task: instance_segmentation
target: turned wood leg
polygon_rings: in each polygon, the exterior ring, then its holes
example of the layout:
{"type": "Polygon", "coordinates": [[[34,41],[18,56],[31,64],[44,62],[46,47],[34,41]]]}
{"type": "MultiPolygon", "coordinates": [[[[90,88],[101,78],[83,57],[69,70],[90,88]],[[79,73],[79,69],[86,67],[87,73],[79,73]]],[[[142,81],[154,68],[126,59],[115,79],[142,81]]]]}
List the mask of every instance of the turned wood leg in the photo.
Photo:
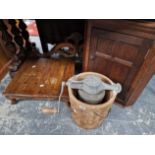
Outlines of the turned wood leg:
{"type": "Polygon", "coordinates": [[[17,100],[15,99],[11,99],[11,104],[13,105],[17,103],[17,100]]]}

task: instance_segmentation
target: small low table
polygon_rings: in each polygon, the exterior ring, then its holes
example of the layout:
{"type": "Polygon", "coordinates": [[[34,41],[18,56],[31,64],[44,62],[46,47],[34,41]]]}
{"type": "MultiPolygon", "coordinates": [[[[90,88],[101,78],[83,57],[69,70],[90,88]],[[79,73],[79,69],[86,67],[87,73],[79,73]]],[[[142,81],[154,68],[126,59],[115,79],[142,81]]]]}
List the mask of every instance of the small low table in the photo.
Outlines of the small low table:
{"type": "MultiPolygon", "coordinates": [[[[19,70],[9,84],[3,94],[14,103],[18,100],[25,99],[44,99],[53,100],[58,99],[60,93],[61,85],[62,81],[67,81],[70,77],[74,75],[74,62],[70,60],[62,59],[57,60],[53,59],[39,58],[41,59],[29,59],[25,61],[19,70]]],[[[68,92],[66,86],[65,88],[62,97],[63,100],[68,101],[68,92]]]]}

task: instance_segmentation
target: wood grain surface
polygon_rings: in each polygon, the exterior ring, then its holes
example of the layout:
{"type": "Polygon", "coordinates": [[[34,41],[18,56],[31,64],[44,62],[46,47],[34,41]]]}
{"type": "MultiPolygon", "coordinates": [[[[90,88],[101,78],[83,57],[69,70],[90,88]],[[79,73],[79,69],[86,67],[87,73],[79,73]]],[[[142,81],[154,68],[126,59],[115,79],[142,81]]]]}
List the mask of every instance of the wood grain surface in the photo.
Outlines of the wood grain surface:
{"type": "Polygon", "coordinates": [[[84,57],[83,62],[83,71],[92,71],[97,72],[103,74],[107,76],[115,82],[121,83],[123,88],[122,92],[118,95],[117,99],[121,104],[126,106],[134,104],[134,103],[152,76],[155,71],[154,65],[155,63],[154,59],[155,57],[154,53],[155,27],[155,22],[149,22],[137,20],[138,21],[120,20],[88,20],[85,35],[84,54],[83,52],[84,57]]]}
{"type": "MultiPolygon", "coordinates": [[[[37,60],[32,59],[26,60],[9,84],[4,93],[5,96],[12,100],[17,99],[29,99],[27,98],[34,99],[58,99],[59,93],[60,93],[61,83],[62,81],[66,81],[69,77],[73,76],[74,72],[74,64],[73,62],[69,60],[65,60],[61,59],[62,60],[55,60],[42,58],[40,59],[35,59],[37,60]]],[[[66,99],[68,98],[68,93],[66,87],[63,94],[63,98],[66,99]]]]}

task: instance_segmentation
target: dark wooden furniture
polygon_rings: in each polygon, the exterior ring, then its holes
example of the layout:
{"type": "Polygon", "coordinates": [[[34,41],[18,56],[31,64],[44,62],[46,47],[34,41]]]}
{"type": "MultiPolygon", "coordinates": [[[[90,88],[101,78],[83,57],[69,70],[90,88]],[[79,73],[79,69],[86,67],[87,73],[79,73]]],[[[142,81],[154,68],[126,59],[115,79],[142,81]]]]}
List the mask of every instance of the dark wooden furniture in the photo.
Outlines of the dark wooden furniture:
{"type": "MultiPolygon", "coordinates": [[[[54,46],[59,51],[48,51],[42,54],[38,52],[34,45],[29,42],[29,36],[26,30],[26,26],[22,20],[0,20],[0,32],[2,35],[1,37],[2,45],[9,47],[10,51],[12,60],[9,66],[10,74],[13,79],[11,81],[4,92],[4,95],[14,103],[18,100],[25,99],[47,99],[49,100],[58,99],[60,93],[61,85],[61,81],[67,81],[70,77],[74,75],[74,70],[75,62],[68,58],[61,59],[63,58],[58,59],[58,60],[51,58],[51,55],[55,53],[61,53],[59,48],[64,46],[54,46]]],[[[68,94],[67,89],[65,89],[61,99],[68,101],[68,94]]],[[[63,53],[68,56],[72,54],[70,50],[70,53],[63,53]]],[[[77,49],[73,50],[75,56],[77,49]]]]}
{"type": "Polygon", "coordinates": [[[85,34],[84,33],[85,20],[81,19],[49,19],[45,20],[41,19],[36,19],[36,22],[38,30],[39,33],[42,46],[43,52],[49,52],[47,44],[50,43],[50,44],[54,44],[62,42],[64,42],[65,38],[72,34],[73,33],[77,32],[81,34],[85,34]]]}
{"type": "Polygon", "coordinates": [[[155,46],[154,42],[155,38],[155,22],[138,21],[116,20],[88,20],[86,31],[85,40],[85,45],[83,65],[84,71],[92,71],[101,73],[107,76],[116,82],[121,82],[123,89],[122,93],[118,95],[117,101],[126,106],[133,104],[136,100],[140,94],[155,71],[155,46]]]}
{"type": "MultiPolygon", "coordinates": [[[[63,81],[67,81],[70,77],[74,75],[74,62],[70,60],[66,60],[62,59],[58,60],[54,60],[50,59],[41,58],[39,59],[30,59],[26,60],[9,84],[6,89],[4,93],[4,95],[14,103],[18,100],[25,99],[46,99],[51,100],[58,99],[60,92],[61,86],[61,82],[63,81]]],[[[62,98],[66,101],[68,101],[68,92],[65,87],[65,89],[62,98]]]]}
{"type": "Polygon", "coordinates": [[[9,70],[9,68],[8,68],[12,61],[13,56],[16,52],[16,47],[15,43],[14,43],[12,38],[13,38],[10,32],[10,27],[9,27],[5,24],[8,24],[7,20],[0,20],[0,81],[9,70]]]}
{"type": "MultiPolygon", "coordinates": [[[[32,53],[32,45],[29,41],[29,35],[27,31],[26,30],[26,26],[22,19],[1,19],[0,22],[0,44],[2,48],[3,54],[3,55],[5,54],[10,61],[8,63],[4,64],[3,65],[3,69],[9,71],[9,72],[12,78],[14,75],[18,70],[22,64],[23,62],[29,54],[30,53],[32,53]]],[[[1,58],[4,59],[4,56],[1,58]]],[[[0,74],[1,76],[1,72],[0,74]]]]}
{"type": "Polygon", "coordinates": [[[1,80],[8,71],[8,67],[11,62],[11,58],[6,54],[8,53],[5,53],[5,48],[1,46],[1,43],[0,46],[0,82],[1,80]]]}
{"type": "MultiPolygon", "coordinates": [[[[50,98],[50,99],[58,97],[58,93],[60,90],[60,84],[62,80],[65,80],[74,74],[74,63],[68,59],[59,61],[51,60],[51,55],[53,51],[48,51],[47,47],[47,43],[57,44],[64,41],[71,33],[76,32],[83,34],[85,29],[83,59],[82,63],[84,68],[79,71],[94,71],[106,75],[114,81],[122,83],[123,91],[118,96],[117,101],[125,106],[132,105],[136,100],[143,90],[147,83],[155,72],[155,21],[133,20],[36,20],[42,44],[44,51],[44,55],[38,54],[28,39],[28,35],[24,24],[22,20],[0,20],[0,37],[3,46],[7,48],[10,53],[14,55],[9,69],[12,76],[15,76],[9,85],[4,94],[12,100],[22,98],[35,98],[39,99],[44,98],[50,98]],[[47,87],[44,81],[49,81],[51,77],[55,77],[58,81],[52,87],[49,83],[47,87]],[[65,79],[63,79],[63,74],[66,74],[65,79]],[[48,59],[42,59],[42,57],[48,57],[48,59]],[[35,68],[37,72],[32,72],[35,68]],[[47,71],[47,77],[44,76],[47,71]],[[33,74],[37,75],[35,79],[33,74]],[[31,67],[36,65],[36,68],[31,67]],[[32,60],[33,56],[36,58],[32,60]]],[[[75,50],[82,49],[82,43],[78,49],[75,45],[75,50]]],[[[82,53],[78,51],[79,56],[82,53]]]]}

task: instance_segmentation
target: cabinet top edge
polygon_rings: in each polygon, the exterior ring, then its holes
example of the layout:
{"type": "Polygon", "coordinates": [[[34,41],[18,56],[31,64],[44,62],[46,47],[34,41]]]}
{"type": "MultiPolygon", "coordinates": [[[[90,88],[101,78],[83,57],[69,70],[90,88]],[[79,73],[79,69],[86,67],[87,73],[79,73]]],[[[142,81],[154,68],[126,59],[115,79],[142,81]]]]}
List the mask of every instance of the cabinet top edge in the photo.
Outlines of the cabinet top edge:
{"type": "Polygon", "coordinates": [[[117,32],[129,34],[131,35],[140,37],[152,40],[155,40],[155,21],[151,21],[135,20],[131,20],[113,19],[92,19],[88,20],[88,25],[92,27],[99,28],[103,29],[103,28],[111,31],[115,31],[117,32]]]}

